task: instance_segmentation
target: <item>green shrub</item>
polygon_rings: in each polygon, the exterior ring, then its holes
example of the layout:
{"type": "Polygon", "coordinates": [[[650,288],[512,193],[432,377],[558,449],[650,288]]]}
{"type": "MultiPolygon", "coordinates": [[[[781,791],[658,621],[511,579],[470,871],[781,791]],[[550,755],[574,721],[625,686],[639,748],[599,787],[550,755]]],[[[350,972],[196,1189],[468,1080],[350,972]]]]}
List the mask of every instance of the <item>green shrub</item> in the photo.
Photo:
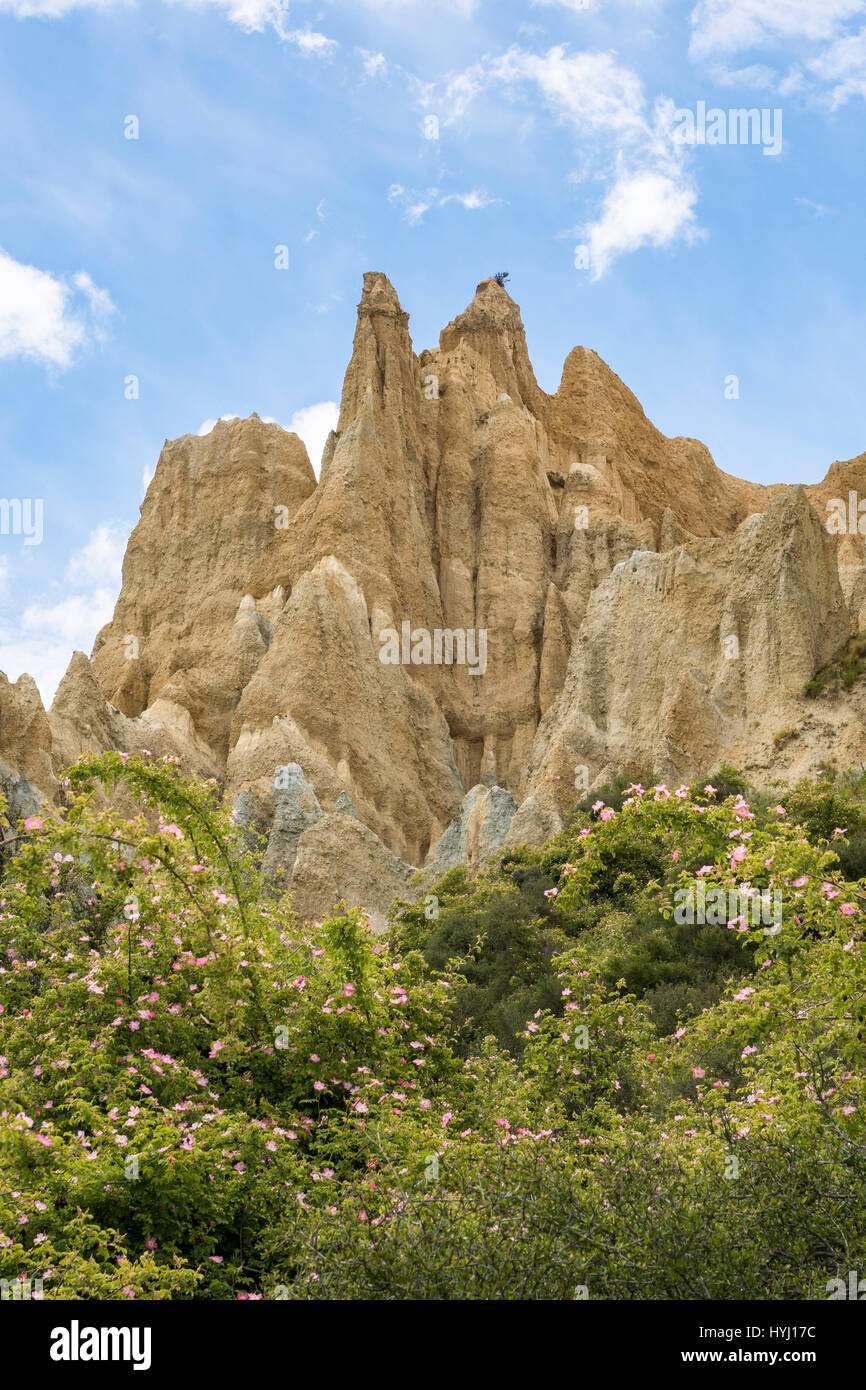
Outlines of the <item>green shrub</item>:
{"type": "Polygon", "coordinates": [[[453,869],[420,904],[396,904],[388,940],[374,934],[363,914],[339,904],[323,922],[300,924],[287,901],[267,896],[252,851],[220,805],[215,786],[197,784],[172,763],[111,753],[70,769],[66,807],[6,828],[0,899],[0,1280],[41,1280],[46,1299],[804,1299],[826,1296],[828,1281],[866,1264],[866,1019],[864,775],[800,784],[778,802],[749,796],[731,768],[694,787],[620,787],[617,808],[598,797],[543,848],[510,850],[480,874],[453,869]],[[699,882],[725,899],[719,921],[689,921],[681,905],[699,882]],[[782,920],[770,930],[741,907],[750,892],[781,894],[782,920]],[[129,817],[96,793],[120,785],[141,809],[129,817]]]}

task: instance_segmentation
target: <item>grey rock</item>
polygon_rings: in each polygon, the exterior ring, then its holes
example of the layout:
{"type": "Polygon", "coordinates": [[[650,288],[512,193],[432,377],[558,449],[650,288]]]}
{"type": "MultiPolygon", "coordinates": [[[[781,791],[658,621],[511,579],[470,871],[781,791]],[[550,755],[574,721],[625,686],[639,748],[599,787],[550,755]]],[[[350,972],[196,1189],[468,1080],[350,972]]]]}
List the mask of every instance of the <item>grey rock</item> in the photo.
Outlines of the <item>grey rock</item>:
{"type": "Polygon", "coordinates": [[[497,785],[489,787],[479,783],[469,791],[463,800],[460,815],[451,822],[433,849],[427,865],[427,880],[440,875],[459,863],[465,862],[472,866],[482,864],[504,844],[509,827],[517,809],[517,803],[508,791],[497,785]]]}
{"type": "Polygon", "coordinates": [[[291,763],[279,769],[275,806],[268,836],[268,843],[262,866],[265,877],[283,886],[290,882],[301,837],[304,833],[323,819],[325,815],[314,790],[299,764],[291,763]]]}
{"type": "Polygon", "coordinates": [[[37,814],[47,798],[38,789],[33,787],[25,777],[14,772],[4,764],[0,763],[0,792],[7,801],[7,816],[11,822],[37,814]]]}

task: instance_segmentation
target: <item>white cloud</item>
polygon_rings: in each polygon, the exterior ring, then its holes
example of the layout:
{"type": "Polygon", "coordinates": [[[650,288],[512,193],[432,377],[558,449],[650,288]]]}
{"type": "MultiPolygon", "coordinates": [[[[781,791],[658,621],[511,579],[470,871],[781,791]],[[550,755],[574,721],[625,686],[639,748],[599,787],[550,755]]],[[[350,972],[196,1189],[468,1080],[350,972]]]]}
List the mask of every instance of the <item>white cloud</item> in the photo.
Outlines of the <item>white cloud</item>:
{"type": "MultiPolygon", "coordinates": [[[[169,4],[195,10],[215,9],[224,12],[228,19],[248,33],[263,32],[270,26],[282,40],[295,44],[304,56],[329,57],[338,46],[337,42],[318,32],[306,28],[292,30],[287,27],[288,7],[279,0],[165,0],[169,4]]],[[[0,14],[8,13],[19,19],[40,18],[44,19],[63,18],[74,11],[83,9],[104,10],[131,7],[135,0],[0,0],[0,14]]]]}
{"type": "MultiPolygon", "coordinates": [[[[90,653],[97,633],[112,617],[121,577],[121,565],[128,530],[118,522],[105,522],[95,527],[82,549],[70,555],[64,587],[66,596],[55,602],[43,597],[30,603],[10,621],[8,616],[15,608],[9,603],[0,626],[0,668],[14,681],[26,670],[35,679],[44,703],[48,707],[76,649],[90,653]],[[70,587],[80,590],[70,594],[70,587]]],[[[0,571],[0,580],[8,576],[8,562],[0,571]]]]}
{"type": "Polygon", "coordinates": [[[0,669],[13,684],[22,674],[27,673],[35,680],[43,703],[46,708],[50,706],[60,682],[68,667],[73,651],[79,649],[89,654],[98,625],[79,642],[71,643],[62,638],[30,635],[23,635],[19,629],[12,631],[0,631],[0,669]]]}
{"type": "Polygon", "coordinates": [[[383,16],[422,7],[429,12],[443,11],[467,18],[471,16],[478,7],[480,0],[347,0],[353,7],[359,3],[383,16]]]}
{"type": "Polygon", "coordinates": [[[105,322],[115,308],[107,292],[98,288],[83,270],[73,276],[72,285],[38,268],[20,263],[0,248],[0,358],[22,357],[60,368],[69,368],[78,350],[85,346],[90,337],[101,339],[105,322]]]}
{"type": "Polygon", "coordinates": [[[303,29],[291,29],[287,27],[289,11],[287,5],[278,0],[168,0],[168,3],[198,10],[217,9],[225,12],[227,18],[248,33],[262,33],[270,26],[281,39],[296,45],[305,56],[329,57],[338,46],[337,42],[307,27],[303,29]]]}
{"type": "Polygon", "coordinates": [[[699,59],[718,54],[727,54],[794,40],[825,41],[836,37],[845,21],[866,10],[866,0],[701,0],[691,15],[692,35],[690,50],[692,57],[699,59]]]}
{"type": "Polygon", "coordinates": [[[13,680],[26,671],[35,679],[46,708],[50,703],[76,649],[90,654],[97,633],[112,618],[117,591],[106,588],[100,588],[87,594],[67,597],[55,604],[33,603],[22,612],[18,629],[8,641],[0,639],[0,666],[13,680]]]}
{"type": "Polygon", "coordinates": [[[586,51],[571,54],[564,46],[558,46],[541,55],[514,48],[488,66],[488,78],[510,88],[527,83],[536,86],[556,115],[572,124],[580,131],[606,134],[621,138],[643,138],[647,133],[643,87],[639,76],[634,71],[619,64],[612,53],[586,51]]]}
{"type": "MultiPolygon", "coordinates": [[[[591,13],[612,2],[610,0],[532,0],[533,5],[564,8],[576,13],[591,13]]],[[[652,8],[658,6],[663,0],[619,0],[620,3],[636,8],[652,8]]]]}
{"type": "Polygon", "coordinates": [[[739,82],[754,87],[774,88],[780,96],[811,95],[833,110],[854,97],[866,97],[866,29],[852,30],[849,22],[866,13],[866,0],[701,0],[691,15],[692,33],[690,55],[697,60],[716,58],[749,50],[769,50],[780,58],[777,69],[761,63],[730,71],[722,63],[711,69],[714,79],[729,86],[739,82]]]}
{"type": "Polygon", "coordinates": [[[829,99],[831,107],[836,108],[854,96],[866,97],[866,28],[857,33],[837,40],[822,53],[809,60],[807,66],[815,75],[829,87],[829,99]]]}
{"type": "Polygon", "coordinates": [[[418,201],[410,204],[406,209],[406,220],[413,226],[418,224],[429,209],[431,205],[422,201],[418,201]]]}
{"type": "Polygon", "coordinates": [[[142,470],[141,485],[141,500],[143,500],[155,475],[155,466],[146,464],[142,470]]]}
{"type": "Polygon", "coordinates": [[[21,618],[21,628],[26,633],[40,634],[49,638],[60,638],[67,645],[67,662],[73,648],[89,649],[98,631],[112,616],[116,594],[113,589],[99,588],[87,594],[69,596],[53,605],[32,604],[25,609],[21,618]]]}
{"type": "Polygon", "coordinates": [[[81,551],[74,553],[70,560],[67,575],[68,582],[79,586],[113,584],[119,587],[121,580],[121,568],[128,535],[126,527],[117,522],[105,522],[98,525],[91,533],[88,541],[81,551]]]}
{"type": "Polygon", "coordinates": [[[792,95],[802,91],[806,88],[806,82],[802,73],[793,67],[786,76],[778,82],[777,89],[779,94],[783,96],[792,95]]]}
{"type": "MultiPolygon", "coordinates": [[[[441,96],[436,102],[436,108],[443,124],[447,126],[461,120],[474,100],[484,88],[486,76],[482,62],[463,72],[452,75],[449,79],[441,96]]],[[[435,90],[435,84],[424,84],[420,89],[421,104],[429,109],[435,90]]]]}
{"type": "Polygon", "coordinates": [[[438,205],[442,206],[452,201],[458,201],[469,211],[482,209],[500,201],[491,197],[483,189],[475,189],[465,194],[454,194],[443,197],[438,205]]]}
{"type": "Polygon", "coordinates": [[[805,207],[812,211],[815,216],[822,217],[833,211],[829,206],[816,202],[806,197],[796,197],[794,201],[796,205],[805,207]]]}
{"type": "Polygon", "coordinates": [[[299,409],[292,415],[288,429],[298,434],[306,446],[315,474],[319,478],[323,450],[329,433],[336,428],[339,417],[339,406],[335,401],[325,401],[299,409]]]}
{"type": "Polygon", "coordinates": [[[286,31],[278,30],[281,37],[295,44],[305,56],[330,57],[338,46],[337,41],[333,40],[318,32],[306,29],[302,30],[286,31]]]}
{"type": "Polygon", "coordinates": [[[83,292],[89,303],[91,311],[95,318],[104,320],[116,311],[114,305],[108,292],[97,287],[87,272],[79,271],[73,277],[73,282],[76,287],[83,292]]]}
{"type": "Polygon", "coordinates": [[[360,49],[365,76],[372,78],[385,75],[388,70],[388,63],[385,55],[380,52],[374,52],[364,49],[360,49]]]}
{"type": "Polygon", "coordinates": [[[599,279],[618,255],[634,251],[647,244],[663,248],[682,238],[693,240],[700,234],[695,215],[696,190],[682,181],[659,172],[644,171],[633,174],[625,174],[616,180],[604,200],[600,218],[586,229],[592,278],[599,279]]]}
{"type": "MultiPolygon", "coordinates": [[[[459,118],[482,91],[502,88],[510,99],[540,97],[560,123],[572,128],[582,166],[581,178],[595,177],[606,185],[598,215],[579,230],[589,251],[593,279],[605,273],[617,257],[645,245],[667,246],[678,240],[693,240],[699,233],[695,211],[697,192],[686,168],[691,154],[673,140],[673,101],[660,97],[651,110],[639,75],[607,51],[572,51],[560,44],[542,54],[514,46],[501,56],[483,59],[465,72],[446,78],[440,102],[433,93],[424,93],[423,103],[447,110],[446,124],[459,118]]],[[[469,194],[464,207],[486,205],[469,194]]],[[[400,202],[403,190],[395,187],[388,196],[400,202]]]]}
{"type": "Polygon", "coordinates": [[[38,18],[48,19],[64,17],[75,10],[87,8],[102,10],[122,7],[130,4],[132,0],[0,0],[0,13],[8,13],[19,19],[38,18]]]}
{"type": "Polygon", "coordinates": [[[500,202],[500,199],[492,197],[484,189],[473,189],[466,193],[454,193],[441,196],[439,190],[434,188],[420,194],[413,190],[406,190],[402,185],[394,184],[389,189],[387,194],[388,200],[393,206],[403,206],[405,219],[412,226],[417,225],[432,207],[441,207],[453,202],[458,202],[468,211],[476,211],[500,202]]]}

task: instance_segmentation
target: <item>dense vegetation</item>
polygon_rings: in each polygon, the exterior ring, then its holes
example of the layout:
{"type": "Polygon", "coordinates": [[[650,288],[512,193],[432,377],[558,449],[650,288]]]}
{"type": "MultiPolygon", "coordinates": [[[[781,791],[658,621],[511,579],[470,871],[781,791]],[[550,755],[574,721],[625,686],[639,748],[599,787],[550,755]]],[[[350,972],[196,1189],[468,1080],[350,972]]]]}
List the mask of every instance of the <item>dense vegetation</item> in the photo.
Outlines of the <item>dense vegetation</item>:
{"type": "Polygon", "coordinates": [[[260,880],[253,853],[220,805],[216,787],[193,783],[173,763],[112,753],[70,769],[63,810],[5,827],[0,900],[0,1280],[42,1279],[45,1298],[239,1299],[826,1298],[828,1281],[866,1267],[864,1078],[864,780],[825,778],[774,799],[755,795],[727,768],[710,787],[617,786],[576,810],[568,827],[541,849],[510,851],[477,877],[454,869],[417,905],[397,904],[386,941],[354,910],[305,928],[260,880]],[[726,893],[724,918],[690,925],[674,908],[697,882],[726,893]],[[757,923],[742,903],[778,891],[783,907],[780,930],[757,923]]]}

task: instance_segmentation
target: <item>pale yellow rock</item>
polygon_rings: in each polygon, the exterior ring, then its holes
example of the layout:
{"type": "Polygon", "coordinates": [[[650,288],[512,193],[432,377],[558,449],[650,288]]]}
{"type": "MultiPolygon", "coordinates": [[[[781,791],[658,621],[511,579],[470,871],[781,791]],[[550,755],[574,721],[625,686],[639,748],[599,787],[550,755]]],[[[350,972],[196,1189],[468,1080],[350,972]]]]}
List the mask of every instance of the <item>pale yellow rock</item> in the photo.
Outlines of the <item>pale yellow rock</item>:
{"type": "Polygon", "coordinates": [[[329,911],[342,901],[350,908],[358,906],[370,914],[374,928],[384,930],[387,909],[397,897],[405,898],[410,889],[413,870],[385,848],[375,835],[355,817],[333,812],[300,835],[291,883],[292,902],[296,910],[305,920],[329,911]]]}
{"type": "Polygon", "coordinates": [[[569,352],[555,395],[536,383],[517,304],[495,280],[482,280],[471,302],[443,331],[437,346],[415,355],[405,311],[384,274],[366,274],[337,428],[328,439],[318,484],[300,439],[254,415],[165,445],[125,556],[122,591],[112,620],[98,636],[91,663],[77,653],[48,717],[28,686],[0,684],[0,758],[51,797],[52,771],[88,750],[143,747],[182,758],[199,775],[217,777],[242,822],[270,834],[266,870],[275,883],[289,883],[302,913],[320,914],[342,896],[380,915],[415,870],[465,858],[477,864],[504,842],[541,839],[558,829],[580,795],[576,766],[596,785],[618,768],[684,779],[728,759],[763,781],[813,770],[828,757],[866,761],[866,704],[858,686],[809,702],[803,688],[866,624],[866,507],[860,531],[856,499],[866,496],[866,455],[833,467],[811,488],[762,487],[724,474],[697,440],[663,437],[615,373],[588,347],[569,352]],[[402,625],[457,652],[469,637],[476,661],[403,663],[402,625]],[[846,508],[844,535],[827,527],[842,498],[846,508]]]}
{"type": "Polygon", "coordinates": [[[57,784],[52,765],[52,739],[50,725],[35,681],[28,675],[23,675],[12,685],[0,671],[0,789],[8,804],[7,813],[12,820],[35,813],[42,802],[56,795],[57,784]]]}

